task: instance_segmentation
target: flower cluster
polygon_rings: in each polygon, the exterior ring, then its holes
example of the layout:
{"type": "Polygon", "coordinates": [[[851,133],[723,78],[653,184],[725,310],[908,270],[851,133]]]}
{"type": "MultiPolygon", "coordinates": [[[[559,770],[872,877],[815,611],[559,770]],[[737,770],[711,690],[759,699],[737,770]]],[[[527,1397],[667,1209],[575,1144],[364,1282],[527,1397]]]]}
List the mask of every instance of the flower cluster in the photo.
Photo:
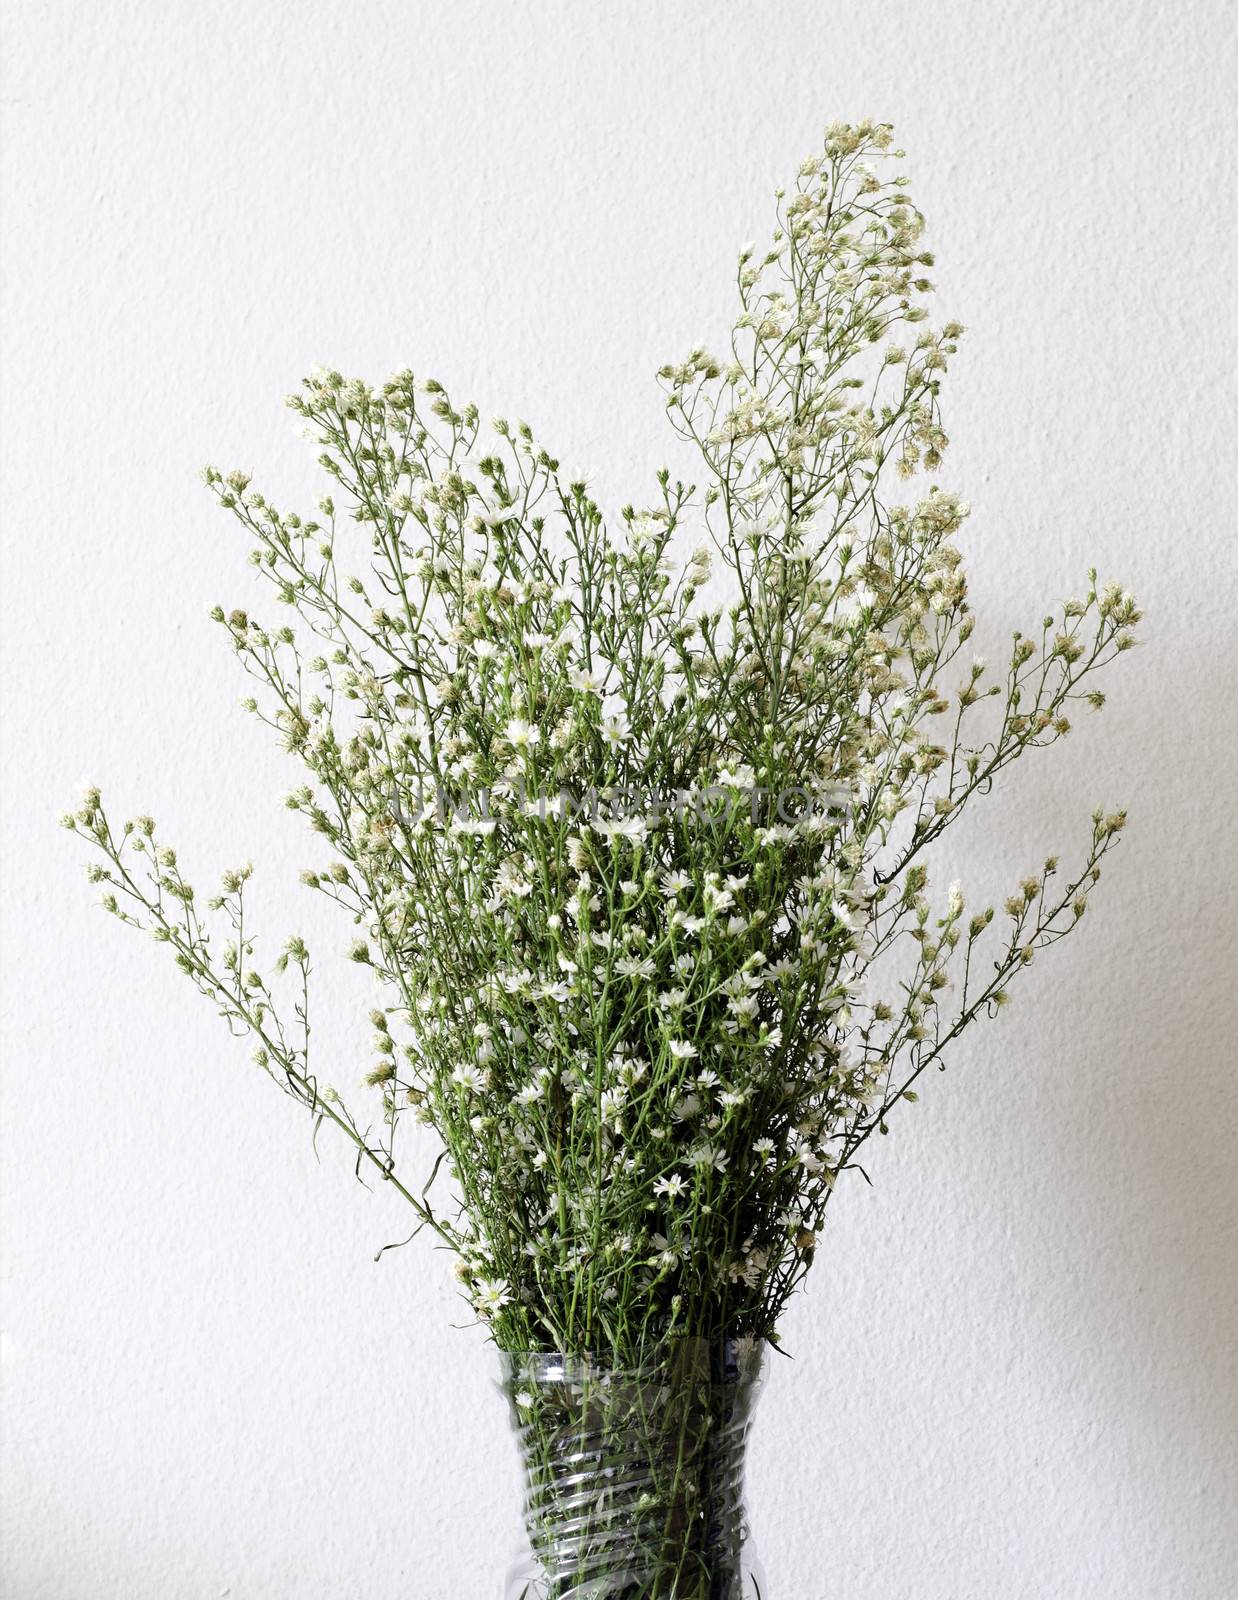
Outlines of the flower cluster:
{"type": "Polygon", "coordinates": [[[334,484],[313,518],[279,510],[240,473],[204,475],[296,626],[215,610],[258,690],[246,703],[304,765],[304,781],[286,797],[328,849],[305,882],[343,907],[359,931],[349,953],[379,980],[369,1081],[382,1119],[365,1127],[310,1070],[306,947],[290,940],[279,966],[300,976],[290,1028],[254,963],[240,871],[209,904],[230,940],[222,950],[149,818],[113,830],[94,790],[66,823],[101,847],[105,904],[125,920],[151,928],[234,1025],[254,1032],[259,1062],[319,1119],[333,1122],[455,1252],[464,1293],[508,1350],[616,1351],[633,1361],[671,1335],[767,1337],[810,1264],[835,1183],[970,1021],[1005,1004],[1013,975],[1073,927],[1125,818],[1096,812],[1082,861],[1069,872],[1050,859],[997,909],[969,910],[957,884],[933,899],[928,864],[934,842],[1012,761],[1065,735],[1081,702],[1100,708],[1094,673],[1130,646],[1139,614],[1129,594],[1096,583],[1015,641],[1000,671],[961,657],[973,628],[958,537],[968,506],[935,484],[891,502],[886,486],[938,466],[946,447],[938,391],[962,328],[927,325],[923,221],[901,176],[885,177],[890,129],[835,126],[785,195],[771,247],[739,257],[740,312],[724,356],[699,348],[661,372],[672,423],[703,457],[701,494],[661,472],[651,503],[608,522],[587,483],[567,474],[527,427],[456,407],[440,384],[402,371],[379,389],[323,371],[291,400],[334,484]],[[435,1136],[453,1195],[442,1204],[408,1174],[422,1127],[435,1136]]]}

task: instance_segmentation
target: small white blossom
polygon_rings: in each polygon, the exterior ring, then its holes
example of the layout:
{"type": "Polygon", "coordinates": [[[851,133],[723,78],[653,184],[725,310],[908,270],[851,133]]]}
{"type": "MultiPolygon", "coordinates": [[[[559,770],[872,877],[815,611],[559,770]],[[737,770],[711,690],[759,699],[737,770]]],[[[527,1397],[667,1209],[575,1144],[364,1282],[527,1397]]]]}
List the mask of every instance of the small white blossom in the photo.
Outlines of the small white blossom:
{"type": "Polygon", "coordinates": [[[510,720],[505,726],[504,735],[509,743],[517,750],[525,750],[532,749],[540,742],[541,734],[537,726],[517,717],[510,720]]]}

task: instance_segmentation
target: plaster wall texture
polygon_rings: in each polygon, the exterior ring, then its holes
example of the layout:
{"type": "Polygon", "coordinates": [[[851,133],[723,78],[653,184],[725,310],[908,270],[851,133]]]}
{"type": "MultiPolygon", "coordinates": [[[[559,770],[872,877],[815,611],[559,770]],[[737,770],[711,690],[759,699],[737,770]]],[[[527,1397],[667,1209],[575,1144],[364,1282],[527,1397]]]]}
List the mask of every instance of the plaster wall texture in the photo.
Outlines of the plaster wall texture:
{"type": "Polygon", "coordinates": [[[751,1505],[775,1600],[1224,1600],[1238,1592],[1238,1062],[1234,1044],[1238,639],[1233,484],[1234,14],[1225,4],[707,3],[81,3],[6,7],[3,78],[4,1320],[4,1594],[15,1600],[490,1600],[516,1530],[516,1466],[487,1351],[428,1244],[372,1258],[405,1230],[396,1197],[352,1185],[348,1157],[282,1102],[164,958],[91,912],[80,852],[54,825],[84,779],[99,781],[122,813],[151,809],[201,881],[252,855],[264,926],[302,929],[320,951],[320,1044],[345,1082],[365,1063],[367,987],[295,879],[313,849],[277,801],[293,770],[234,705],[244,685],[206,610],[251,596],[240,537],[194,481],[202,460],[251,467],[279,503],[310,502],[316,473],[280,398],[318,361],[376,379],[407,362],[496,413],[527,416],[616,508],[678,462],[653,378],[657,365],[729,326],[735,248],[768,230],[773,196],[833,117],[893,120],[938,254],[939,307],[970,329],[945,393],[952,448],[941,479],[967,492],[977,644],[990,655],[1096,564],[1146,603],[1146,643],[1113,678],[1111,707],[991,800],[954,862],[979,900],[1082,837],[1092,805],[1130,805],[1130,830],[1070,951],[1031,970],[1010,1012],[966,1042],[838,1204],[810,1286],[792,1312],[753,1446],[751,1505]]]}

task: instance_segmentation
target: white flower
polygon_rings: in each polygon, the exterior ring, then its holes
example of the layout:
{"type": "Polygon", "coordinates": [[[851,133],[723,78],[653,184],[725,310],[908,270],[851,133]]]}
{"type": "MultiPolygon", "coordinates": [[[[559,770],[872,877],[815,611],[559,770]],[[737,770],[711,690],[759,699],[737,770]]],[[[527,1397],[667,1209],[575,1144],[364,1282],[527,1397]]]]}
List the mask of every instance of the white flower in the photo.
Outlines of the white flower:
{"type": "Polygon", "coordinates": [[[521,515],[520,508],[514,505],[487,507],[476,514],[479,522],[488,527],[495,527],[512,520],[518,520],[521,515]]]}
{"type": "Polygon", "coordinates": [[[631,978],[635,977],[648,978],[654,976],[656,969],[655,963],[651,957],[640,958],[630,955],[619,958],[616,962],[616,970],[620,975],[631,978]]]}
{"type": "Polygon", "coordinates": [[[602,1094],[599,1101],[599,1115],[603,1121],[611,1121],[621,1112],[627,1099],[627,1092],[624,1087],[605,1090],[602,1094]]]}
{"type": "Polygon", "coordinates": [[[509,861],[504,861],[500,867],[494,882],[495,894],[503,898],[522,899],[528,897],[532,891],[532,886],[523,878],[515,865],[509,861]]]}
{"type": "Polygon", "coordinates": [[[628,840],[638,844],[645,842],[649,829],[648,821],[639,815],[615,820],[598,819],[591,824],[592,829],[612,847],[620,840],[628,840]]]}
{"type": "Polygon", "coordinates": [[[605,679],[594,669],[583,668],[570,670],[569,677],[569,682],[574,689],[581,693],[591,694],[600,696],[603,690],[605,679]]]}
{"type": "Polygon", "coordinates": [[[695,1147],[689,1154],[690,1161],[699,1168],[721,1172],[725,1171],[729,1163],[729,1155],[718,1146],[705,1142],[695,1147]]]}
{"type": "Polygon", "coordinates": [[[604,718],[601,725],[601,733],[605,742],[613,748],[617,748],[622,743],[630,731],[627,717],[621,713],[604,718]]]}
{"type": "Polygon", "coordinates": [[[849,931],[854,931],[858,925],[854,910],[839,898],[835,897],[831,904],[831,911],[835,920],[849,931]]]}
{"type": "Polygon", "coordinates": [[[670,1241],[660,1234],[653,1234],[651,1240],[658,1253],[656,1257],[656,1264],[660,1267],[667,1270],[674,1269],[679,1263],[680,1257],[678,1251],[671,1246],[670,1241]]]}
{"type": "Polygon", "coordinates": [[[673,898],[692,888],[692,879],[682,872],[667,872],[663,875],[662,882],[663,890],[667,897],[673,898]]]}
{"type": "Polygon", "coordinates": [[[529,749],[540,743],[541,733],[539,728],[518,717],[514,717],[507,724],[504,731],[507,741],[517,750],[529,749]]]}
{"type": "Polygon", "coordinates": [[[539,795],[524,802],[521,808],[522,813],[525,817],[546,820],[560,817],[563,805],[562,795],[543,796],[539,795]]]}
{"type": "Polygon", "coordinates": [[[490,1316],[501,1310],[509,1303],[511,1298],[510,1287],[506,1281],[501,1279],[493,1281],[478,1279],[472,1304],[480,1314],[490,1316]]]}
{"type": "Polygon", "coordinates": [[[675,1199],[682,1195],[687,1187],[687,1181],[680,1173],[676,1172],[668,1176],[664,1176],[655,1181],[653,1191],[656,1196],[675,1199]]]}
{"type": "Polygon", "coordinates": [[[494,832],[496,827],[496,819],[492,818],[471,819],[458,815],[454,815],[450,824],[450,831],[463,836],[480,837],[488,836],[494,832]]]}
{"type": "Polygon", "coordinates": [[[680,1060],[686,1060],[694,1058],[699,1054],[697,1047],[687,1040],[673,1039],[668,1042],[668,1048],[673,1059],[680,1060]]]}
{"type": "Polygon", "coordinates": [[[471,1063],[457,1063],[452,1072],[452,1081],[458,1086],[471,1093],[479,1093],[483,1091],[486,1085],[486,1075],[479,1067],[471,1063]]]}

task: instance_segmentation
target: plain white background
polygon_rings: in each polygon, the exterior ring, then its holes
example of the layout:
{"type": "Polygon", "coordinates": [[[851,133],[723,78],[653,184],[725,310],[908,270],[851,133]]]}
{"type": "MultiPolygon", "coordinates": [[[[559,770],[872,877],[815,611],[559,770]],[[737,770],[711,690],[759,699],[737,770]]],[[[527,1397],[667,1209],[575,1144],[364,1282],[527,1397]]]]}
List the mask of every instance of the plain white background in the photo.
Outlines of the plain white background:
{"type": "Polygon", "coordinates": [[[89,777],[123,813],[151,809],[201,882],[252,855],[271,939],[301,927],[319,952],[321,1037],[339,1083],[352,1086],[366,1063],[368,988],[295,875],[315,851],[277,799],[294,771],[235,705],[244,683],[207,607],[252,598],[242,541],[194,479],[203,460],[251,468],[278,503],[311,502],[316,473],[281,398],[317,361],[376,379],[407,362],[492,412],[528,416],[614,507],[641,497],[672,450],[654,370],[729,325],[735,248],[769,227],[773,196],[834,117],[895,122],[938,255],[939,311],[969,325],[947,396],[947,481],[970,495],[973,595],[990,655],[1096,563],[1146,602],[1146,645],[1114,674],[1111,706],[992,800],[947,867],[985,896],[1083,836],[1091,806],[1129,804],[1130,831],[1074,943],[1029,973],[1009,1014],[968,1042],[840,1200],[810,1288],[792,1313],[753,1449],[751,1502],[775,1600],[1224,1600],[1238,1591],[1238,1052],[1235,1037],[1237,563],[1232,499],[1234,326],[1235,21],[1222,0],[1092,4],[577,3],[27,4],[6,7],[4,59],[4,1387],[4,1595],[20,1600],[492,1600],[516,1526],[515,1460],[485,1347],[428,1244],[371,1259],[405,1228],[395,1198],[357,1187],[346,1159],[262,1079],[160,952],[92,911],[80,851],[54,821],[89,777]]]}

